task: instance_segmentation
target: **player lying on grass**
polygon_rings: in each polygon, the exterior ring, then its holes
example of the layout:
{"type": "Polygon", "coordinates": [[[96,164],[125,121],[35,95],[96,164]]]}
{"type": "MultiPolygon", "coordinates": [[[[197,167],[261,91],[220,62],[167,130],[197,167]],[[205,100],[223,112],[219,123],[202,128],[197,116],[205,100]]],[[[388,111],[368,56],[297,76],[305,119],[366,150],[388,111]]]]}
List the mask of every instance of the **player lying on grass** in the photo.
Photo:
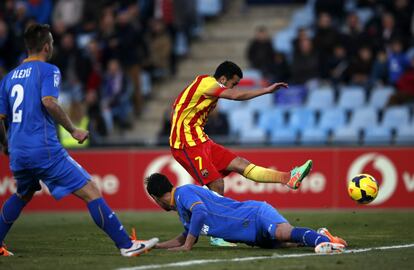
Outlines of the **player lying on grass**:
{"type": "Polygon", "coordinates": [[[326,228],[319,229],[318,232],[308,228],[294,227],[270,205],[264,202],[254,201],[248,201],[240,202],[220,195],[215,192],[199,186],[189,184],[174,188],[168,178],[162,174],[155,173],[145,179],[147,191],[157,204],[166,211],[177,211],[185,230],[182,234],[168,241],[157,244],[155,248],[164,248],[176,251],[190,251],[200,235],[206,235],[223,238],[227,241],[244,243],[251,246],[257,246],[265,248],[274,248],[286,246],[306,246],[315,248],[315,252],[325,254],[342,252],[347,245],[345,240],[331,235],[326,228]]]}

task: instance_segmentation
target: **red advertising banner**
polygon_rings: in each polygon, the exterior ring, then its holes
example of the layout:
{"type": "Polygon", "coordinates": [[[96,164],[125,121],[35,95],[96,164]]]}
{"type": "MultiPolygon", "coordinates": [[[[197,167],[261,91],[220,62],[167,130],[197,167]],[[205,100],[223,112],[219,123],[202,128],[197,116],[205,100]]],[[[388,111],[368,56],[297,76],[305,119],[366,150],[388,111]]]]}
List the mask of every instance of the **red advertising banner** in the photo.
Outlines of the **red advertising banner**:
{"type": "MultiPolygon", "coordinates": [[[[414,156],[414,148],[299,148],[297,149],[233,149],[237,154],[261,166],[277,168],[279,170],[287,171],[309,159],[314,160],[314,166],[310,175],[303,181],[299,190],[293,191],[279,184],[265,184],[252,182],[239,175],[234,173],[225,178],[225,195],[238,200],[256,200],[265,201],[279,208],[351,208],[355,207],[374,208],[414,208],[414,168],[409,158],[414,156]],[[367,206],[359,206],[347,196],[347,181],[358,173],[367,173],[373,175],[380,184],[380,189],[377,199],[367,206]]],[[[185,170],[172,158],[168,149],[162,150],[111,150],[81,151],[71,152],[72,157],[80,163],[92,176],[92,180],[98,184],[105,198],[113,209],[148,210],[159,209],[151,200],[145,191],[144,184],[144,178],[151,173],[158,172],[166,174],[176,186],[191,183],[195,183],[185,170]]],[[[72,195],[57,202],[48,193],[47,188],[43,187],[28,206],[26,210],[86,210],[84,203],[72,195]]],[[[3,154],[0,158],[0,205],[16,190],[14,179],[8,167],[8,159],[3,154]]]]}

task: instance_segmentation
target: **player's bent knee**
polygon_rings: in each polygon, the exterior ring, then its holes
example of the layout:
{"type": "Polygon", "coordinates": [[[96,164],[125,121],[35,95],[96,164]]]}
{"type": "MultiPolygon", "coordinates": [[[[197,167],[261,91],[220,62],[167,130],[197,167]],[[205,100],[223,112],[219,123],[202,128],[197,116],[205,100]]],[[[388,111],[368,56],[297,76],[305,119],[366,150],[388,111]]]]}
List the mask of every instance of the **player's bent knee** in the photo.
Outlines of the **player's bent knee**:
{"type": "Polygon", "coordinates": [[[74,194],[86,202],[90,202],[91,201],[99,198],[102,197],[101,193],[99,189],[95,183],[91,181],[88,181],[88,183],[80,189],[74,192],[74,194]]]}
{"type": "Polygon", "coordinates": [[[244,174],[243,173],[245,169],[250,163],[249,161],[241,157],[236,157],[233,161],[232,160],[227,168],[228,171],[232,171],[236,172],[240,174],[244,174]]]}
{"type": "Polygon", "coordinates": [[[223,195],[224,193],[224,181],[223,179],[219,179],[217,180],[212,182],[208,184],[207,185],[209,189],[213,191],[219,193],[217,194],[223,195]]]}
{"type": "Polygon", "coordinates": [[[276,239],[280,241],[289,241],[291,238],[291,234],[293,227],[288,223],[278,223],[277,226],[275,233],[276,239]]]}

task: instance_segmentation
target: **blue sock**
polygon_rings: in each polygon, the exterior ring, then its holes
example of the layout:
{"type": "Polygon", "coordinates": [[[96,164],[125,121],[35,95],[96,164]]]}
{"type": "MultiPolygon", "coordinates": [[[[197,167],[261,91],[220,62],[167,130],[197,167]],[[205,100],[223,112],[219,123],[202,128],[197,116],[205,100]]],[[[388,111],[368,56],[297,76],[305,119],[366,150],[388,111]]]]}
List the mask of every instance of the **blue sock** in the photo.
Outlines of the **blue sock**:
{"type": "Polygon", "coordinates": [[[132,243],[130,238],[124,229],[122,225],[113,211],[108,206],[103,198],[99,198],[89,202],[87,205],[90,213],[97,226],[101,228],[115,243],[118,248],[127,248],[131,247],[132,243]]]}
{"type": "Polygon", "coordinates": [[[19,216],[26,204],[26,202],[24,201],[15,194],[14,194],[6,201],[5,201],[1,210],[0,225],[0,247],[2,243],[9,230],[13,224],[14,222],[19,216]]]}
{"type": "Polygon", "coordinates": [[[291,240],[293,240],[293,242],[299,243],[303,243],[305,246],[314,247],[323,242],[330,242],[329,238],[323,235],[319,234],[315,231],[311,229],[308,228],[294,227],[291,233],[291,240]]]}

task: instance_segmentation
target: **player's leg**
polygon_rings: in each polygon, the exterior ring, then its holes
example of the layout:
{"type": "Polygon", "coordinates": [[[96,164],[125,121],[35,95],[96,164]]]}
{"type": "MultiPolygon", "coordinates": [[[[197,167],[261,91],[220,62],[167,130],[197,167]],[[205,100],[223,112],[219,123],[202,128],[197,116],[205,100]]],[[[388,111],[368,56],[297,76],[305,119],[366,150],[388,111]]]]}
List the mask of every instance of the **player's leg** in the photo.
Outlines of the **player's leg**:
{"type": "Polygon", "coordinates": [[[119,220],[115,214],[102,197],[100,192],[95,183],[88,181],[86,185],[79,189],[73,192],[74,195],[82,199],[86,203],[91,216],[97,226],[101,229],[112,239],[115,244],[119,249],[124,248],[130,248],[132,244],[131,240],[119,220]]]}
{"type": "Polygon", "coordinates": [[[260,227],[259,228],[265,236],[273,240],[280,242],[296,243],[304,246],[315,247],[321,245],[322,249],[314,250],[321,253],[326,253],[341,252],[345,248],[344,244],[332,242],[330,238],[309,228],[298,227],[294,227],[275,209],[271,206],[265,203],[258,212],[258,215],[260,227]],[[328,244],[322,244],[324,243],[330,243],[328,244]]]}
{"type": "Polygon", "coordinates": [[[291,176],[290,172],[284,172],[266,168],[253,164],[247,160],[243,158],[238,156],[229,150],[222,146],[211,141],[211,147],[212,159],[217,169],[221,172],[227,171],[231,171],[239,173],[247,178],[256,182],[271,183],[280,183],[287,184],[290,180],[291,176]]]}
{"type": "Polygon", "coordinates": [[[213,181],[207,184],[206,184],[209,189],[223,196],[224,194],[224,182],[223,178],[219,178],[219,179],[213,181]]]}
{"type": "Polygon", "coordinates": [[[281,183],[286,185],[290,188],[295,189],[299,188],[302,180],[307,176],[311,169],[312,165],[312,161],[310,160],[298,167],[295,167],[292,171],[288,172],[279,171],[272,169],[262,167],[252,163],[241,157],[237,157],[228,165],[227,170],[236,172],[251,180],[256,182],[267,183],[281,183]]]}
{"type": "Polygon", "coordinates": [[[112,239],[116,246],[120,249],[123,256],[135,256],[153,247],[158,241],[158,239],[153,239],[140,243],[131,240],[119,220],[115,214],[102,197],[100,192],[96,184],[90,181],[91,177],[78,163],[68,156],[60,160],[47,170],[42,171],[42,179],[55,199],[59,199],[68,195],[73,194],[85,202],[91,215],[97,226],[101,229],[112,239]]]}
{"type": "Polygon", "coordinates": [[[7,234],[14,223],[17,219],[24,208],[31,199],[36,191],[41,189],[41,187],[38,180],[31,175],[30,171],[24,170],[25,171],[14,172],[14,176],[17,182],[17,192],[9,197],[4,203],[1,209],[0,216],[0,256],[9,256],[14,255],[7,250],[4,246],[3,242],[7,234]]]}
{"type": "Polygon", "coordinates": [[[183,149],[171,149],[172,154],[175,159],[193,178],[198,184],[202,186],[206,185],[209,189],[216,192],[222,196],[224,192],[224,185],[223,176],[217,169],[211,158],[210,141],[208,141],[200,145],[183,149]]]}

